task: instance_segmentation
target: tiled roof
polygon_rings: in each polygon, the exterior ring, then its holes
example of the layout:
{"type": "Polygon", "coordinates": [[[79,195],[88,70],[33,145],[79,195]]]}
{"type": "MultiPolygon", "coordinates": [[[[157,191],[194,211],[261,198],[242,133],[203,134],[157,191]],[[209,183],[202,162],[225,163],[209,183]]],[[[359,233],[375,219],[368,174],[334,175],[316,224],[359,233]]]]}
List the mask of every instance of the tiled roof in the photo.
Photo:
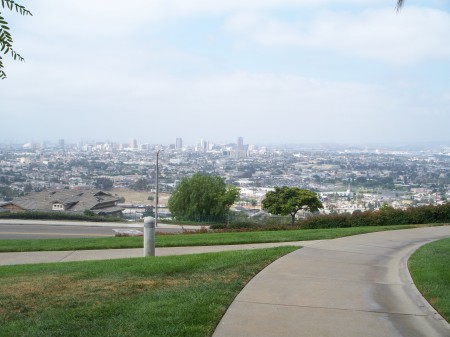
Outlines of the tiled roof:
{"type": "Polygon", "coordinates": [[[85,191],[67,190],[63,190],[47,191],[31,193],[25,196],[14,198],[11,203],[27,210],[46,211],[52,211],[53,204],[58,203],[63,204],[66,211],[77,212],[82,212],[86,210],[96,210],[113,206],[116,206],[114,204],[119,201],[119,197],[116,197],[102,191],[85,191]]]}

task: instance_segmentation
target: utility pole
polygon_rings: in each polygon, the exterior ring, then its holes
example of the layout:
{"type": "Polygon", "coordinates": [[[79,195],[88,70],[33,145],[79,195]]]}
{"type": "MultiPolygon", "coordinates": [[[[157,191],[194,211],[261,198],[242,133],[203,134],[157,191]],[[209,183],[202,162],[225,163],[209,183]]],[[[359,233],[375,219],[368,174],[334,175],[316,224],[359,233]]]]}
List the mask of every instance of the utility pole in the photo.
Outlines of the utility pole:
{"type": "Polygon", "coordinates": [[[159,195],[159,154],[161,150],[158,150],[156,154],[156,188],[155,207],[155,227],[157,227],[158,221],[158,213],[159,195]]]}
{"type": "Polygon", "coordinates": [[[151,217],[144,217],[144,256],[155,256],[155,228],[157,227],[158,215],[159,191],[159,154],[161,150],[156,151],[156,180],[155,182],[156,186],[155,209],[154,213],[155,215],[154,219],[151,217]]]}

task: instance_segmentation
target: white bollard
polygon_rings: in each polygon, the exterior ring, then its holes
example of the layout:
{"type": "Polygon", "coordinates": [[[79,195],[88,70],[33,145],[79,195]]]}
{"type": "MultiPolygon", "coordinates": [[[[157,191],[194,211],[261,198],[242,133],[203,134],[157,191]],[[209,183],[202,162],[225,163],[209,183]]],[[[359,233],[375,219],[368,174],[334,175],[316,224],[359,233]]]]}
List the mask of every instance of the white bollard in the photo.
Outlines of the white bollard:
{"type": "Polygon", "coordinates": [[[152,217],[145,217],[144,220],[144,256],[155,256],[155,219],[152,217]]]}

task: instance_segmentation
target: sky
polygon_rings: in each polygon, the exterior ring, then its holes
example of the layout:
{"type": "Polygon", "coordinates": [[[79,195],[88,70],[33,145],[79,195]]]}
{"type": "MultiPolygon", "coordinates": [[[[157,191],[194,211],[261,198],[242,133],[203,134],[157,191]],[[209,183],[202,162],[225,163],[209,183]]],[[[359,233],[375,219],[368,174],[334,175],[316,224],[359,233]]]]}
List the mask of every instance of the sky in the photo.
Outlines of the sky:
{"type": "Polygon", "coordinates": [[[26,17],[1,9],[11,28],[15,50],[25,57],[25,62],[12,61],[10,57],[3,57],[7,79],[0,82],[0,143],[40,142],[64,139],[68,142],[91,141],[109,141],[126,142],[133,138],[141,143],[170,144],[179,136],[185,144],[194,144],[203,139],[218,143],[235,142],[240,135],[246,143],[258,144],[279,143],[369,143],[450,141],[450,2],[446,0],[407,1],[400,14],[395,11],[396,0],[189,0],[98,0],[94,1],[20,0],[34,15],[26,17]]]}

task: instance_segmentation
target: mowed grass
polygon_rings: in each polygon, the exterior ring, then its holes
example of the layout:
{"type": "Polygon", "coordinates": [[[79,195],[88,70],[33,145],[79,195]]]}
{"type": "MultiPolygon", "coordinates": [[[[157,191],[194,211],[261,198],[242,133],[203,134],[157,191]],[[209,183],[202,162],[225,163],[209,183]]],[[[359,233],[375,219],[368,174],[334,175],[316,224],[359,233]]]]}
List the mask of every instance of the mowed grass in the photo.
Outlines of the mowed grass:
{"type": "Polygon", "coordinates": [[[44,264],[0,267],[0,336],[185,336],[210,336],[233,299],[248,281],[257,273],[276,259],[299,248],[297,247],[280,247],[278,248],[191,255],[149,258],[124,259],[104,261],[44,264]]]}
{"type": "Polygon", "coordinates": [[[411,275],[418,289],[432,306],[450,323],[450,237],[430,243],[418,249],[410,258],[408,264],[411,275]]]}
{"type": "MultiPolygon", "coordinates": [[[[188,234],[160,235],[156,235],[156,247],[164,247],[202,246],[219,245],[250,244],[254,243],[285,242],[332,239],[347,236],[381,231],[414,228],[437,225],[434,224],[430,225],[411,225],[377,226],[321,229],[310,229],[267,231],[214,233],[188,234]]],[[[0,240],[0,252],[54,251],[69,250],[117,249],[124,248],[143,248],[143,237],[108,237],[106,238],[80,238],[58,239],[36,239],[0,240]]]]}

